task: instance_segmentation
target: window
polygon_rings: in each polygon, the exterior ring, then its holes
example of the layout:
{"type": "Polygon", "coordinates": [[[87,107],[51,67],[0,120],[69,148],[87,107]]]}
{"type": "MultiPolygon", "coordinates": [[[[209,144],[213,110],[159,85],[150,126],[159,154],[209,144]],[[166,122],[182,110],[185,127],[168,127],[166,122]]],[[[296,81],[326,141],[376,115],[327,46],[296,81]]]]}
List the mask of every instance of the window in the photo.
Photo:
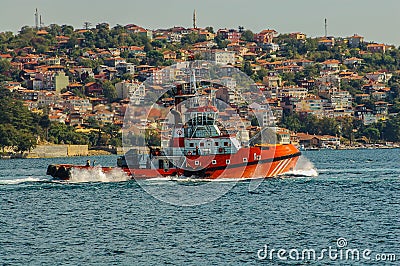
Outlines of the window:
{"type": "Polygon", "coordinates": [[[230,164],[230,160],[228,158],[226,161],[226,164],[230,164]]]}
{"type": "Polygon", "coordinates": [[[224,142],[224,146],[228,146],[228,142],[224,142]]]}
{"type": "Polygon", "coordinates": [[[212,160],[212,164],[215,165],[217,163],[216,160],[212,160]]]}
{"type": "Polygon", "coordinates": [[[243,162],[248,162],[248,159],[247,158],[243,158],[243,162]]]}
{"type": "Polygon", "coordinates": [[[194,147],[194,143],[190,143],[189,145],[190,147],[194,147]]]}
{"type": "Polygon", "coordinates": [[[217,142],[215,142],[215,146],[219,146],[219,143],[217,142]]]}
{"type": "Polygon", "coordinates": [[[200,147],[204,147],[204,143],[202,143],[204,142],[200,143],[200,147]]]}

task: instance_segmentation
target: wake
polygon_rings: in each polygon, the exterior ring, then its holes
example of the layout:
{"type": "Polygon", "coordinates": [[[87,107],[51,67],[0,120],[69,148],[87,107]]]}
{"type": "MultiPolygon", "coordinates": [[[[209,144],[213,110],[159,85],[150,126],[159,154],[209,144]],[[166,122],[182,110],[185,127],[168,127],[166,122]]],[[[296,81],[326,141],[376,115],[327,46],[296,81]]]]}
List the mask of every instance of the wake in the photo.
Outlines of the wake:
{"type": "Polygon", "coordinates": [[[109,172],[105,173],[102,170],[100,166],[92,169],[77,169],[73,168],[71,171],[71,179],[61,182],[66,183],[84,183],[99,182],[103,183],[116,182],[121,182],[131,180],[131,178],[126,173],[119,169],[114,169],[109,172]]]}
{"type": "Polygon", "coordinates": [[[13,179],[8,179],[0,180],[0,185],[16,185],[25,183],[42,182],[48,182],[49,180],[50,179],[42,178],[29,177],[25,178],[13,179]]]}
{"type": "Polygon", "coordinates": [[[317,177],[319,174],[316,168],[312,162],[309,159],[302,155],[299,159],[293,171],[290,171],[284,174],[284,176],[301,177],[317,177]]]}

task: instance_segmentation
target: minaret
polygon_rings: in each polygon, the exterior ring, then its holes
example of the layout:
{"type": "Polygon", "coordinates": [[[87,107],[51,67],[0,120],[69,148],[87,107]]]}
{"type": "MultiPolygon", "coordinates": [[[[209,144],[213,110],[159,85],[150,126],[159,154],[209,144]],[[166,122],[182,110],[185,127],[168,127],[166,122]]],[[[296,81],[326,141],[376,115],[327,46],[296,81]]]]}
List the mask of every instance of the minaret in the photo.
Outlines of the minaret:
{"type": "Polygon", "coordinates": [[[197,28],[196,17],[196,10],[194,10],[193,15],[193,28],[196,29],[197,28]]]}
{"type": "Polygon", "coordinates": [[[36,7],[35,18],[35,28],[38,29],[39,27],[39,22],[38,11],[36,7]]]}
{"type": "Polygon", "coordinates": [[[327,37],[328,33],[328,29],[327,18],[325,18],[325,39],[327,37]]]}

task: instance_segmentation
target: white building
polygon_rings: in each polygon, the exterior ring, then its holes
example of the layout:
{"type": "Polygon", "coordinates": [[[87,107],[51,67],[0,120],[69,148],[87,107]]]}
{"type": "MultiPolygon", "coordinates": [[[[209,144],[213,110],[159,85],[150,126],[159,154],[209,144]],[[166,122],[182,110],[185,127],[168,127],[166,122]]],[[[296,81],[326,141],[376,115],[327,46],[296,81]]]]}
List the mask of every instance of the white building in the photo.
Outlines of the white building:
{"type": "Polygon", "coordinates": [[[235,63],[235,52],[231,51],[219,50],[207,50],[202,53],[204,60],[207,60],[215,62],[217,64],[225,65],[229,64],[234,65],[235,63]]]}
{"type": "Polygon", "coordinates": [[[285,87],[279,90],[279,97],[282,98],[287,97],[294,98],[299,100],[301,99],[305,99],[308,95],[308,89],[306,88],[294,86],[290,87],[285,87]]]}
{"type": "Polygon", "coordinates": [[[236,88],[237,84],[236,80],[234,78],[230,77],[223,77],[220,79],[221,85],[222,85],[230,89],[232,89],[236,88]]]}
{"type": "Polygon", "coordinates": [[[348,109],[352,107],[352,103],[353,99],[351,95],[348,91],[343,91],[340,90],[336,91],[332,91],[332,93],[330,95],[330,100],[335,110],[341,110],[348,109]]]}
{"type": "Polygon", "coordinates": [[[118,98],[125,99],[125,98],[129,98],[132,104],[137,105],[139,105],[146,95],[145,88],[144,84],[136,81],[121,81],[123,82],[116,83],[115,86],[117,92],[118,98]]]}

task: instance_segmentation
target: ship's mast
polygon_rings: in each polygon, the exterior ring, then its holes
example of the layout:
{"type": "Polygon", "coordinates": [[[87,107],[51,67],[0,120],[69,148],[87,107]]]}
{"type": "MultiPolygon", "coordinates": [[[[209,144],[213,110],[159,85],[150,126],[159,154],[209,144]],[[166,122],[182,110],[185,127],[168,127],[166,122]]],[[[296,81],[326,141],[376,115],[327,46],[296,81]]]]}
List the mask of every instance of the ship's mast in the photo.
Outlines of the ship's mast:
{"type": "Polygon", "coordinates": [[[191,68],[190,71],[190,93],[194,95],[194,97],[189,100],[190,102],[190,108],[199,106],[199,93],[197,88],[195,72],[195,69],[191,68]]]}

